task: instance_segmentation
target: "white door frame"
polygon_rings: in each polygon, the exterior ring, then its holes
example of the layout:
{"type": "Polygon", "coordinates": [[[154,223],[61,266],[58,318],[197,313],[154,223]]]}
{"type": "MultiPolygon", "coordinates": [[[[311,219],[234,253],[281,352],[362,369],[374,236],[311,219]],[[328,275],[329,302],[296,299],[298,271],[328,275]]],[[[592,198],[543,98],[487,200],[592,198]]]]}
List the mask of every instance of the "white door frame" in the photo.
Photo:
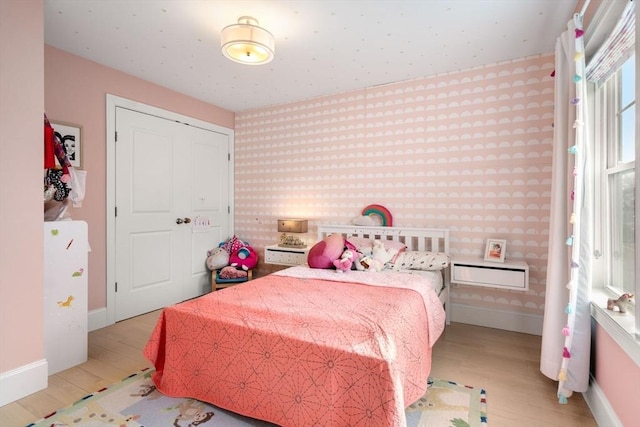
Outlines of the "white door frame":
{"type": "Polygon", "coordinates": [[[234,235],[234,130],[211,123],[131,100],[113,95],[107,93],[106,98],[106,202],[106,291],[107,301],[105,325],[99,325],[95,323],[103,323],[95,319],[93,323],[94,328],[90,326],[90,330],[105,326],[114,324],[116,316],[115,309],[115,221],[115,176],[116,172],[115,151],[115,132],[116,128],[115,117],[116,108],[120,107],[163,118],[188,124],[216,132],[229,135],[229,151],[230,155],[229,174],[229,202],[230,206],[229,225],[230,235],[234,235]]]}

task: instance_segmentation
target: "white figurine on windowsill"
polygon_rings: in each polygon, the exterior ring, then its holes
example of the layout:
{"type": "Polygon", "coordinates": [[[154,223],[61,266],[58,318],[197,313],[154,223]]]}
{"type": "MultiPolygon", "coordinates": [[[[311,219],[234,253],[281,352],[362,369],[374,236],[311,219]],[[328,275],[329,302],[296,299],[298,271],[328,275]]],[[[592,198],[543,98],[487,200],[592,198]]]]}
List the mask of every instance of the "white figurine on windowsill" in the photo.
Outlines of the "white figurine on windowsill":
{"type": "Polygon", "coordinates": [[[610,310],[615,311],[613,308],[618,307],[619,312],[622,314],[626,314],[626,308],[628,304],[633,297],[633,294],[626,293],[622,295],[617,299],[608,299],[607,305],[607,309],[610,310]]]}

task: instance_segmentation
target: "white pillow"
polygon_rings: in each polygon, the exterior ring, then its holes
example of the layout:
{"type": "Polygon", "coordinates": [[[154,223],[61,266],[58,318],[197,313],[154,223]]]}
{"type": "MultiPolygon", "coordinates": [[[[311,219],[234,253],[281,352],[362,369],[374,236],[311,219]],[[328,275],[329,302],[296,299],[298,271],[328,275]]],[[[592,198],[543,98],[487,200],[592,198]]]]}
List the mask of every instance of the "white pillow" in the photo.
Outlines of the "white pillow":
{"type": "Polygon", "coordinates": [[[448,254],[437,252],[413,251],[406,251],[399,254],[394,264],[394,270],[440,270],[446,268],[450,262],[450,258],[448,254]]]}

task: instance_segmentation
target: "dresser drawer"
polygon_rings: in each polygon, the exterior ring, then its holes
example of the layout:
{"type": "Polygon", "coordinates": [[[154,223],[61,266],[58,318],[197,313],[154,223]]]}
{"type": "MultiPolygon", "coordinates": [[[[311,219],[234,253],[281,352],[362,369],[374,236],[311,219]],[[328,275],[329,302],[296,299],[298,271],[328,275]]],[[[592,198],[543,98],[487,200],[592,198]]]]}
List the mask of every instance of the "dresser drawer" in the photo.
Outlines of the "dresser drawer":
{"type": "Polygon", "coordinates": [[[473,262],[468,262],[457,260],[452,263],[452,282],[472,286],[481,286],[520,290],[528,290],[528,265],[525,263],[499,264],[479,261],[473,262]]]}
{"type": "Polygon", "coordinates": [[[308,248],[301,249],[280,247],[275,245],[265,247],[265,263],[272,264],[293,266],[306,264],[307,260],[308,248]]]}

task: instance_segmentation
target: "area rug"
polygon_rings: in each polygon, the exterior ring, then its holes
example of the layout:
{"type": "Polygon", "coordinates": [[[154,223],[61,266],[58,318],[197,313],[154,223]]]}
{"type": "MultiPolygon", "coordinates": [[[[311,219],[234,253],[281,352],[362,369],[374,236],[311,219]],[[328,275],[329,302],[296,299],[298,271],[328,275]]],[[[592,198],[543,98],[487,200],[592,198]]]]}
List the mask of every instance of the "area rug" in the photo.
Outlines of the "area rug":
{"type": "MultiPolygon", "coordinates": [[[[116,426],[123,427],[194,426],[198,425],[230,427],[251,426],[273,426],[273,424],[242,416],[193,399],[167,397],[156,390],[151,378],[154,369],[146,369],[130,376],[117,383],[89,395],[69,406],[53,413],[26,427],[55,427],[72,426],[93,427],[116,426]]],[[[457,384],[453,382],[435,379],[429,379],[427,391],[423,397],[406,409],[407,427],[479,427],[487,425],[486,401],[486,390],[457,384]]]]}

